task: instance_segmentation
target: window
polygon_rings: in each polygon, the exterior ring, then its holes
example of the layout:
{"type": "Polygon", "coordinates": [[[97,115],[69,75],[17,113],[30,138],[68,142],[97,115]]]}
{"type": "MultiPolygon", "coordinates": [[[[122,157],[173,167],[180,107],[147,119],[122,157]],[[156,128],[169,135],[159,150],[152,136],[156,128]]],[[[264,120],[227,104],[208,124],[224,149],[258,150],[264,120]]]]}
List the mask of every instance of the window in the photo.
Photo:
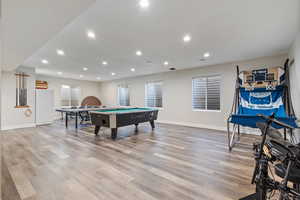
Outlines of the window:
{"type": "Polygon", "coordinates": [[[80,106],[80,100],[81,92],[80,87],[73,87],[75,88],[71,88],[71,106],[80,106]]]}
{"type": "Polygon", "coordinates": [[[192,81],[192,105],[193,109],[198,110],[220,110],[220,87],[221,77],[219,76],[208,76],[206,77],[201,77],[193,78],[192,81]]]}
{"type": "Polygon", "coordinates": [[[80,104],[80,97],[81,91],[79,87],[72,87],[68,85],[62,85],[61,88],[61,106],[79,106],[80,104]]]}
{"type": "Polygon", "coordinates": [[[70,106],[71,102],[70,103],[71,95],[71,91],[70,86],[66,85],[62,85],[61,88],[61,106],[70,106]]]}
{"type": "Polygon", "coordinates": [[[150,82],[145,85],[145,106],[148,107],[156,107],[161,108],[163,106],[162,103],[162,82],[150,82]]]}
{"type": "Polygon", "coordinates": [[[119,85],[121,86],[118,86],[118,104],[121,106],[128,106],[130,105],[129,90],[128,86],[124,85],[126,86],[119,85]]]}

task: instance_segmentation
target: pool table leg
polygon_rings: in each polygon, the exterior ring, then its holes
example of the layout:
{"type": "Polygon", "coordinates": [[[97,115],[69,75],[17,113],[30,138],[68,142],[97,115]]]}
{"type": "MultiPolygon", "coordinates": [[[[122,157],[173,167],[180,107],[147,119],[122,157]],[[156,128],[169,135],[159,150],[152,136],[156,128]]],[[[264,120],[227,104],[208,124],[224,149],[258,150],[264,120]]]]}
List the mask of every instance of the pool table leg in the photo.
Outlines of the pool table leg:
{"type": "Polygon", "coordinates": [[[154,120],[153,120],[149,122],[151,123],[150,124],[152,128],[153,131],[155,128],[154,120]]]}
{"type": "Polygon", "coordinates": [[[98,135],[99,129],[100,131],[100,126],[95,126],[95,132],[94,130],[95,135],[98,135]]]}
{"type": "Polygon", "coordinates": [[[135,132],[138,132],[138,124],[135,124],[135,132]]]}
{"type": "Polygon", "coordinates": [[[111,128],[111,136],[112,140],[116,140],[117,136],[117,128],[111,128]]]}
{"type": "Polygon", "coordinates": [[[67,129],[68,127],[68,112],[65,112],[65,125],[67,129]]]}
{"type": "Polygon", "coordinates": [[[76,112],[75,115],[75,127],[77,133],[78,127],[78,112],[76,112]]]}

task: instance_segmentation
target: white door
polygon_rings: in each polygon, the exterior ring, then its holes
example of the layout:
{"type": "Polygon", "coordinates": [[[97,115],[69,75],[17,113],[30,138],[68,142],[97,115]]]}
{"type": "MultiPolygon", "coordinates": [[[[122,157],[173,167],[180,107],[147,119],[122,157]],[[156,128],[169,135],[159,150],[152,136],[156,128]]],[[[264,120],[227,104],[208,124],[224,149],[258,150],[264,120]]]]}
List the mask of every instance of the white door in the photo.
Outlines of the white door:
{"type": "Polygon", "coordinates": [[[51,123],[53,122],[54,110],[54,94],[53,90],[49,90],[37,89],[36,92],[36,124],[38,125],[51,123]]]}

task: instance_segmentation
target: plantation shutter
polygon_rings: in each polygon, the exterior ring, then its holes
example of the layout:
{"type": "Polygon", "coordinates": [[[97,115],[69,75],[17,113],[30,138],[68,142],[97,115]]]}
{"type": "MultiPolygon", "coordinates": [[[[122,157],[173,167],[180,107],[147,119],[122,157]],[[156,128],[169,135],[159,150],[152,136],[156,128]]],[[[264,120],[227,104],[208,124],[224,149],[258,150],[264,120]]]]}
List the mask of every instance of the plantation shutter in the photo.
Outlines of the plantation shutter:
{"type": "Polygon", "coordinates": [[[193,78],[192,83],[192,105],[193,109],[204,110],[220,110],[220,83],[221,77],[219,76],[209,76],[207,77],[201,77],[193,78]]]}
{"type": "Polygon", "coordinates": [[[198,109],[205,110],[206,108],[206,101],[207,85],[206,78],[194,78],[192,81],[192,103],[193,109],[198,109]]]}
{"type": "Polygon", "coordinates": [[[211,77],[207,77],[207,110],[220,110],[220,76],[213,76],[211,77]]]}
{"type": "Polygon", "coordinates": [[[162,82],[149,82],[151,83],[147,83],[145,87],[146,94],[145,95],[145,103],[146,107],[162,107],[162,82]]]}
{"type": "Polygon", "coordinates": [[[118,104],[121,106],[128,106],[130,105],[129,94],[129,90],[128,86],[119,86],[118,89],[118,104]]]}
{"type": "Polygon", "coordinates": [[[80,101],[81,91],[79,87],[75,87],[77,88],[71,88],[71,106],[78,106],[80,105],[80,101]]]}
{"type": "Polygon", "coordinates": [[[61,88],[61,96],[60,94],[61,100],[61,106],[70,106],[71,104],[71,90],[70,86],[66,85],[62,85],[61,88]]]}

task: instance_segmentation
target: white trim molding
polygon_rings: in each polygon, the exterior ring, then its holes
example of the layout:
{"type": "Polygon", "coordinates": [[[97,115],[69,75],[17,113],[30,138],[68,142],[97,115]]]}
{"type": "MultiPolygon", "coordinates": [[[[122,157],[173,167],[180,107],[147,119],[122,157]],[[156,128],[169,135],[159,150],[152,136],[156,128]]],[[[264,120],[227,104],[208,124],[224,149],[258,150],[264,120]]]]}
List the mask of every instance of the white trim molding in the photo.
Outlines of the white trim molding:
{"type": "Polygon", "coordinates": [[[31,128],[36,127],[36,124],[34,123],[25,123],[27,124],[13,125],[5,126],[1,127],[2,132],[3,131],[6,130],[18,129],[25,128],[31,128]]]}
{"type": "Polygon", "coordinates": [[[201,128],[205,129],[209,129],[223,131],[227,131],[227,128],[226,127],[222,127],[206,125],[198,123],[184,122],[178,122],[163,120],[157,120],[157,123],[168,124],[183,126],[190,127],[201,128]]]}
{"type": "Polygon", "coordinates": [[[53,121],[47,121],[49,122],[36,123],[36,126],[49,125],[53,123],[53,121]]]}
{"type": "MultiPolygon", "coordinates": [[[[163,120],[157,120],[156,122],[158,123],[167,124],[183,126],[190,127],[206,129],[222,131],[227,133],[227,127],[223,127],[215,126],[206,125],[198,123],[184,122],[178,122],[163,120]]],[[[241,127],[241,133],[245,134],[254,135],[259,135],[261,134],[259,130],[259,129],[250,128],[246,127],[241,127]]]]}

